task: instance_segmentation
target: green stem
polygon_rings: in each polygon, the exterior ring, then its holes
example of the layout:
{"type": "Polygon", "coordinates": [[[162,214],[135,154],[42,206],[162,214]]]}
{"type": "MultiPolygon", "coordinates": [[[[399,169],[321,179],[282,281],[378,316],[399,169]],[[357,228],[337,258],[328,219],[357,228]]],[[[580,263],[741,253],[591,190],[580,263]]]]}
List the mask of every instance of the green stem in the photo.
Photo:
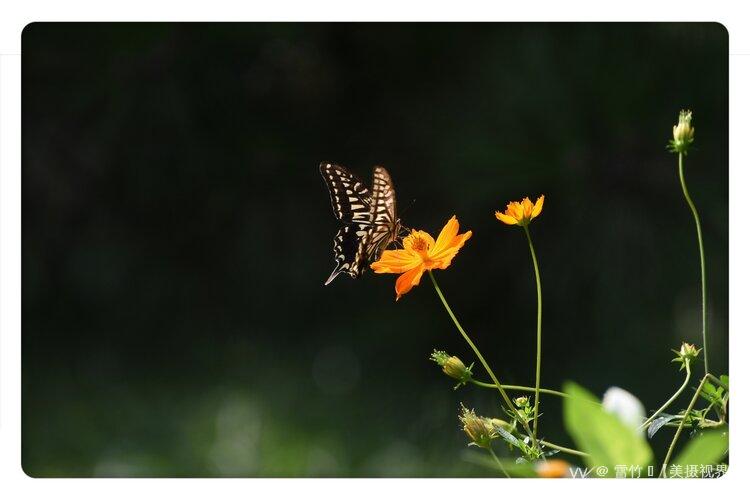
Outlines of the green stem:
{"type": "Polygon", "coordinates": [[[706,286],[705,257],[701,225],[697,210],[691,198],[686,185],[683,166],[684,153],[679,153],[678,157],[679,171],[679,177],[684,196],[694,217],[696,227],[700,258],[701,276],[701,291],[702,313],[702,330],[703,346],[704,368],[704,373],[709,374],[707,338],[707,309],[706,286]]]}
{"type": "Polygon", "coordinates": [[[589,454],[573,449],[561,446],[544,440],[539,441],[540,444],[557,450],[566,453],[578,456],[584,457],[588,457],[589,454]]]}
{"type": "Polygon", "coordinates": [[[663,463],[661,472],[662,476],[666,478],[666,469],[675,447],[686,421],[690,414],[698,399],[704,385],[708,377],[707,373],[701,380],[700,384],[695,392],[691,401],[685,412],[684,416],[681,420],[673,439],[670,445],[663,463]]]}
{"type": "MultiPolygon", "coordinates": [[[[513,385],[503,384],[502,388],[506,390],[511,390],[529,392],[534,392],[537,390],[533,387],[523,386],[517,385],[513,385]]],[[[561,397],[569,397],[569,395],[565,393],[559,391],[543,388],[539,388],[540,393],[544,393],[561,397]]],[[[484,382],[473,379],[470,379],[469,382],[481,387],[496,389],[496,385],[493,383],[484,382]]]]}
{"type": "Polygon", "coordinates": [[[660,414],[668,408],[671,403],[683,392],[687,385],[691,376],[690,359],[686,359],[686,375],[683,383],[670,399],[661,406],[655,413],[639,426],[639,430],[645,428],[660,414]]]}
{"type": "Polygon", "coordinates": [[[510,476],[504,467],[492,448],[488,448],[488,449],[493,458],[500,469],[507,478],[510,478],[510,476]]]}
{"type": "Polygon", "coordinates": [[[522,424],[528,435],[531,436],[533,447],[538,449],[536,438],[532,433],[524,418],[513,404],[497,378],[492,370],[476,346],[463,329],[446,300],[431,270],[428,272],[435,290],[443,305],[460,333],[472,349],[494,383],[508,408],[516,413],[518,421],[522,424]]]}
{"type": "Polygon", "coordinates": [[[536,281],[537,299],[537,336],[535,386],[534,411],[533,418],[533,438],[536,440],[538,424],[541,366],[541,351],[542,329],[542,296],[540,276],[537,258],[528,228],[525,224],[523,227],[526,235],[533,263],[536,281]]]}

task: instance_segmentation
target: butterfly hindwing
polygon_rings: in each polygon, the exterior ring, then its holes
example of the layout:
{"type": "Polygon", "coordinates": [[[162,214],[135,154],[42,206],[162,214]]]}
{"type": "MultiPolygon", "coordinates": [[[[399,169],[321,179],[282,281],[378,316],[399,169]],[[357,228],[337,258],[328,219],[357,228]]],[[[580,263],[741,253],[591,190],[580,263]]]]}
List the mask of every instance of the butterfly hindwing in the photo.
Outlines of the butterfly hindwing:
{"type": "Polygon", "coordinates": [[[358,277],[362,271],[361,263],[362,259],[358,257],[361,246],[361,242],[370,228],[370,225],[345,224],[338,231],[334,239],[334,252],[336,265],[333,271],[325,283],[327,286],[339,273],[344,272],[353,277],[358,277]]]}

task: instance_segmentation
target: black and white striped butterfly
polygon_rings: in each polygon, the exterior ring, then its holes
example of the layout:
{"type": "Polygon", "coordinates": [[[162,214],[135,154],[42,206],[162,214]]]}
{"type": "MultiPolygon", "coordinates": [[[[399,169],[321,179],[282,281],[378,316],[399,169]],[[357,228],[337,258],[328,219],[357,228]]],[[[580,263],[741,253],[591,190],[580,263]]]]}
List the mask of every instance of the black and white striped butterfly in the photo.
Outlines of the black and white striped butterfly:
{"type": "Polygon", "coordinates": [[[342,166],[324,162],[319,167],[328,188],[334,213],[342,225],[334,239],[335,268],[325,283],[327,285],[343,272],[355,279],[362,274],[369,263],[377,260],[384,249],[397,239],[402,228],[401,223],[396,214],[396,204],[395,191],[389,172],[383,166],[375,166],[373,170],[373,185],[371,190],[355,175],[342,166]]]}

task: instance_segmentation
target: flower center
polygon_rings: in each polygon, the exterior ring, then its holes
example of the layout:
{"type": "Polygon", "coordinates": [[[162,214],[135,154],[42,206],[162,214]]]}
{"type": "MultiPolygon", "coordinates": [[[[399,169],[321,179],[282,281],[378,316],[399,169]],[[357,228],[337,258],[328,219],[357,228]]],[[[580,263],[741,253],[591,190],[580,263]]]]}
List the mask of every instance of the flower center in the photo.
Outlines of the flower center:
{"type": "Polygon", "coordinates": [[[427,242],[423,239],[419,237],[416,237],[412,245],[412,250],[417,251],[426,251],[428,247],[428,246],[427,242]]]}

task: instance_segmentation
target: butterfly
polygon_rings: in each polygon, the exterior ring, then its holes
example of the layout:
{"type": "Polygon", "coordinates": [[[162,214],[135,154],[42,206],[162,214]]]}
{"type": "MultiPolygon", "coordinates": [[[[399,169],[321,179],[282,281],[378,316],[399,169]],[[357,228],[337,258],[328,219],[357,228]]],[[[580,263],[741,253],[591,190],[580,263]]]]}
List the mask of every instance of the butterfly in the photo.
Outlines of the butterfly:
{"type": "Polygon", "coordinates": [[[368,263],[376,261],[387,246],[396,241],[403,228],[396,214],[396,205],[395,190],[389,173],[383,166],[375,166],[373,170],[373,184],[371,189],[346,168],[335,164],[323,162],[319,168],[328,188],[334,213],[341,226],[334,239],[335,268],[324,284],[328,285],[342,272],[354,278],[359,277],[364,271],[368,263]]]}

